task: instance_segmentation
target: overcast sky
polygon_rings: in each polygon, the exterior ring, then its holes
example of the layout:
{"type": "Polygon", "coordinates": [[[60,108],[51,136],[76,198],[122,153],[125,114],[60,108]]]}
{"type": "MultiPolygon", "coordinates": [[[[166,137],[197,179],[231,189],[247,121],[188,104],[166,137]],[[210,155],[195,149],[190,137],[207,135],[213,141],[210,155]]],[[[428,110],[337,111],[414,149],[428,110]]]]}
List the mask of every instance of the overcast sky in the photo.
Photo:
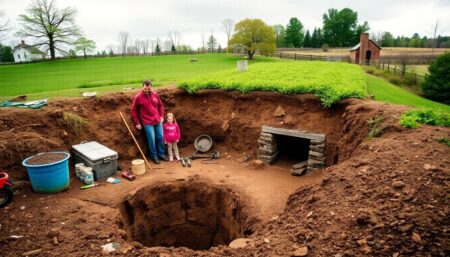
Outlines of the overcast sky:
{"type": "MultiPolygon", "coordinates": [[[[207,36],[212,32],[222,46],[226,46],[226,38],[220,21],[229,18],[237,21],[247,18],[260,18],[269,25],[280,24],[286,25],[291,17],[298,17],[307,30],[322,26],[322,15],[330,8],[340,9],[348,7],[358,12],[359,22],[368,21],[372,33],[387,31],[392,32],[394,36],[401,35],[410,36],[416,32],[422,35],[432,36],[435,23],[439,20],[439,28],[438,33],[442,35],[450,35],[450,0],[276,0],[189,0],[56,0],[58,8],[72,6],[78,10],[77,23],[83,31],[86,37],[95,41],[99,50],[105,49],[110,45],[117,45],[118,33],[122,31],[129,32],[133,39],[166,39],[169,31],[179,31],[182,38],[181,42],[196,47],[201,46],[203,33],[207,36]]],[[[4,11],[5,15],[2,19],[9,19],[12,26],[17,25],[17,16],[23,13],[32,0],[0,0],[0,10],[4,11]]],[[[6,43],[19,42],[21,38],[13,37],[8,38],[6,43]]]]}

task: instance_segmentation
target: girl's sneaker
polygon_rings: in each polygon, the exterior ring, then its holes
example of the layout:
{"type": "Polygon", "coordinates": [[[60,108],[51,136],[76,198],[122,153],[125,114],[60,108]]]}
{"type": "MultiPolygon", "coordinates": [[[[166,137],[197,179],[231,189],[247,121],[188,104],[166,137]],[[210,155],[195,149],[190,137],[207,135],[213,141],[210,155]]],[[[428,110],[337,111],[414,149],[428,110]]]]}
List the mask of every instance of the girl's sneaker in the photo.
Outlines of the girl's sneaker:
{"type": "Polygon", "coordinates": [[[180,160],[180,157],[179,156],[175,156],[176,160],[180,160]]]}
{"type": "Polygon", "coordinates": [[[169,161],[173,161],[173,156],[169,156],[169,161]]]}

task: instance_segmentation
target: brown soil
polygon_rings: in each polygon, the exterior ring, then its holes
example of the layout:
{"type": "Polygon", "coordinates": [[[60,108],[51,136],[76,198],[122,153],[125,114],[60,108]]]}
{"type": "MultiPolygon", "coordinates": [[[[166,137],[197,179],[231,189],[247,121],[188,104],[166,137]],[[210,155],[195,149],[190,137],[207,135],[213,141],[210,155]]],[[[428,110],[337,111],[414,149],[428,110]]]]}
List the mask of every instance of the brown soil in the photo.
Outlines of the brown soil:
{"type": "MultiPolygon", "coordinates": [[[[397,120],[406,107],[381,104],[374,101],[349,99],[330,109],[323,108],[316,97],[309,95],[285,96],[273,93],[256,93],[246,94],[209,90],[192,95],[173,88],[159,91],[168,111],[174,112],[182,132],[180,150],[183,157],[193,153],[192,143],[196,136],[206,133],[212,137],[222,157],[215,165],[194,161],[192,168],[184,168],[177,162],[163,163],[131,182],[124,180],[116,185],[100,182],[100,186],[82,191],[72,169],[71,189],[55,195],[40,195],[33,193],[28,183],[19,181],[13,203],[0,211],[0,247],[4,256],[16,256],[31,250],[42,249],[38,256],[101,256],[101,246],[110,242],[120,243],[121,248],[116,254],[123,256],[291,256],[297,250],[306,246],[310,256],[450,256],[449,218],[450,147],[435,141],[438,137],[450,137],[450,129],[426,126],[413,130],[400,127],[397,120]],[[243,157],[256,158],[257,141],[262,125],[326,134],[326,169],[313,172],[301,177],[292,177],[288,168],[293,164],[288,155],[271,166],[256,168],[243,157]],[[384,117],[379,138],[367,140],[367,120],[376,116],[384,117]],[[236,237],[248,237],[250,243],[245,247],[237,249],[224,246],[236,237]],[[286,114],[275,118],[274,112],[280,106],[286,114]],[[24,236],[14,240],[11,235],[24,236]]],[[[139,157],[139,153],[121,120],[118,111],[125,113],[130,124],[129,110],[132,93],[108,95],[97,99],[68,100],[52,103],[41,110],[3,109],[0,115],[0,165],[18,180],[26,178],[25,169],[19,165],[23,159],[43,151],[67,149],[81,141],[95,140],[118,152],[120,165],[124,169],[131,167],[131,160],[139,157]],[[64,112],[76,114],[88,120],[89,124],[80,135],[63,119],[64,112]]],[[[143,146],[145,141],[139,131],[133,131],[143,146]]]]}
{"type": "Polygon", "coordinates": [[[34,165],[50,164],[62,160],[67,157],[67,155],[62,153],[56,153],[46,152],[34,156],[26,161],[27,164],[34,165]]]}
{"type": "Polygon", "coordinates": [[[213,246],[222,245],[228,245],[233,239],[245,236],[245,232],[251,231],[252,219],[248,218],[243,209],[243,204],[236,193],[222,185],[214,186],[210,183],[195,181],[178,181],[154,185],[140,189],[136,193],[125,198],[122,209],[122,215],[129,238],[139,242],[146,246],[163,246],[186,247],[197,250],[206,250],[213,246]]]}

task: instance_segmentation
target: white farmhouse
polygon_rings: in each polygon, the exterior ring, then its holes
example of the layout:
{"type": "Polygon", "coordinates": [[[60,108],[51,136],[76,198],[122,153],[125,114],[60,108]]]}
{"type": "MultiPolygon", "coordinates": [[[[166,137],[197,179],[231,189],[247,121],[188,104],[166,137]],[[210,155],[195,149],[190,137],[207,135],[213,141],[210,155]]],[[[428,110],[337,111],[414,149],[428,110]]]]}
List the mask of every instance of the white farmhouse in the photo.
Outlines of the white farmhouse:
{"type": "Polygon", "coordinates": [[[25,44],[24,40],[22,40],[20,44],[15,47],[14,46],[13,53],[14,59],[16,63],[21,62],[27,62],[35,60],[37,60],[45,58],[45,54],[35,47],[25,44]]]}

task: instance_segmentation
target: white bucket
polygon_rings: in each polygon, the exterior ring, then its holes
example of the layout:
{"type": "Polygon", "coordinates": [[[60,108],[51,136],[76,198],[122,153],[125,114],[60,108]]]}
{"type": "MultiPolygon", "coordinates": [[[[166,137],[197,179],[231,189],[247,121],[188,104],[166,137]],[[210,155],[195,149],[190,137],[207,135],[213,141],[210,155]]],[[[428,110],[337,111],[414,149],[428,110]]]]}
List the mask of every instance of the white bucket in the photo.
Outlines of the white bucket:
{"type": "Polygon", "coordinates": [[[135,175],[141,175],[145,174],[145,165],[144,160],[140,159],[136,159],[132,161],[132,173],[135,175]]]}

